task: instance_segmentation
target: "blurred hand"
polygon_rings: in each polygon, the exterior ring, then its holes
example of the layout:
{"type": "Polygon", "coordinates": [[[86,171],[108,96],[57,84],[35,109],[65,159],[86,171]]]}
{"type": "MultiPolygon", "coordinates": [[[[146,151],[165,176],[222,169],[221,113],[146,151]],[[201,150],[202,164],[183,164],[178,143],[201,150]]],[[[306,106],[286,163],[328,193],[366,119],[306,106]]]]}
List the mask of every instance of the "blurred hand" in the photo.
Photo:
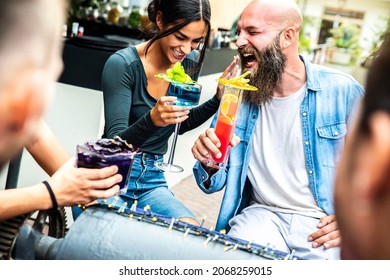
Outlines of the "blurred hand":
{"type": "Polygon", "coordinates": [[[79,168],[75,168],[75,158],[71,158],[48,180],[56,197],[57,201],[60,206],[71,206],[81,204],[85,205],[99,198],[108,198],[114,196],[119,190],[119,184],[123,179],[120,174],[117,174],[118,170],[116,165],[99,169],[79,168]]]}
{"type": "MultiPolygon", "coordinates": [[[[205,133],[201,134],[195,142],[192,148],[192,152],[195,159],[199,160],[202,163],[206,165],[209,157],[210,153],[213,154],[216,158],[220,158],[222,154],[219,149],[221,145],[219,140],[215,133],[215,128],[208,128],[205,133]]],[[[237,145],[240,141],[240,138],[234,134],[229,144],[233,147],[237,145]]]]}
{"type": "Polygon", "coordinates": [[[176,97],[168,96],[162,96],[157,102],[154,108],[150,111],[152,121],[155,126],[162,127],[172,124],[180,123],[184,121],[188,118],[189,108],[184,107],[180,106],[171,105],[176,99],[176,97]]]}

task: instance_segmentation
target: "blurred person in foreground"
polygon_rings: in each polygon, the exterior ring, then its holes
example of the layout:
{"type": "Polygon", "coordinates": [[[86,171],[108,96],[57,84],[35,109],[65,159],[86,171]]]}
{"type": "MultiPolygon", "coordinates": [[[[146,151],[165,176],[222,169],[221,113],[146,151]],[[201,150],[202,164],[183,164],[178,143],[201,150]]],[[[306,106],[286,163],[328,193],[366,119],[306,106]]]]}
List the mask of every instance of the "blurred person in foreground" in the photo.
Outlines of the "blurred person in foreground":
{"type": "MultiPolygon", "coordinates": [[[[44,157],[44,152],[50,151],[50,148],[41,149],[46,145],[45,140],[40,138],[46,136],[53,139],[50,131],[41,118],[44,113],[52,95],[51,91],[52,83],[56,81],[62,69],[62,47],[61,32],[67,9],[66,1],[38,0],[0,1],[0,154],[0,169],[25,146],[36,154],[36,148],[42,152],[37,163],[45,164],[44,168],[46,172],[52,173],[58,166],[51,165],[44,157]]],[[[89,203],[98,198],[105,198],[113,196],[119,189],[118,183],[122,180],[121,175],[117,174],[118,168],[113,166],[102,169],[93,169],[75,168],[75,159],[71,158],[62,167],[43,183],[39,183],[33,186],[0,191],[0,221],[19,215],[24,214],[37,210],[44,210],[59,206],[66,206],[89,203]]],[[[60,155],[63,159],[63,150],[60,155]]]]}
{"type": "Polygon", "coordinates": [[[232,147],[226,169],[213,169],[207,166],[207,161],[211,152],[217,159],[220,155],[219,147],[220,143],[214,132],[215,118],[210,128],[196,140],[192,150],[194,156],[198,161],[194,167],[194,175],[199,186],[206,194],[225,190],[216,227],[217,230],[226,229],[229,235],[290,253],[305,259],[339,259],[340,236],[334,213],[333,192],[335,169],[358,102],[363,94],[363,88],[352,76],[333,69],[314,64],[298,54],[299,35],[302,25],[302,14],[294,0],[256,0],[249,3],[243,11],[237,24],[237,45],[243,71],[251,70],[250,83],[258,88],[258,91],[244,92],[243,102],[238,117],[235,132],[236,136],[231,141],[232,147]]]}
{"type": "Polygon", "coordinates": [[[389,240],[390,232],[390,108],[390,36],[387,37],[369,69],[366,86],[366,93],[361,106],[358,120],[347,141],[340,163],[336,178],[335,189],[335,209],[342,239],[341,246],[341,259],[390,259],[390,244],[389,240]]]}

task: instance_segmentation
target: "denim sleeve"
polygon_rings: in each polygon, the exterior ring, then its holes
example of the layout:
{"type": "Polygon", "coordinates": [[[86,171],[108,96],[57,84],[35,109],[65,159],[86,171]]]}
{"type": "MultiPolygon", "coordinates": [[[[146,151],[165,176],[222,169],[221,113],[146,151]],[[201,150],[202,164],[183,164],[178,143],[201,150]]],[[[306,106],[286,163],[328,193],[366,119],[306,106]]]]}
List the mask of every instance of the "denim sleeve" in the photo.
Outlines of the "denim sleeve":
{"type": "Polygon", "coordinates": [[[209,178],[209,175],[202,165],[198,160],[194,165],[193,169],[193,173],[198,186],[204,193],[209,194],[217,192],[222,190],[226,184],[226,181],[227,175],[225,170],[219,170],[209,178]],[[205,184],[208,180],[212,180],[210,182],[210,186],[206,188],[205,184]]]}

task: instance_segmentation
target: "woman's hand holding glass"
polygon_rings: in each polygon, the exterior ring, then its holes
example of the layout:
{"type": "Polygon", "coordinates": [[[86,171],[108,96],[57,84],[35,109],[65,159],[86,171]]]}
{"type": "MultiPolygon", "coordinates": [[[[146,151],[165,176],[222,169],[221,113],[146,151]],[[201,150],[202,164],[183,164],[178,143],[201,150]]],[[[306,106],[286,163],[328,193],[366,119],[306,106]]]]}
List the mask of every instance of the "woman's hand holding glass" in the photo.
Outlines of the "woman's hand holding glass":
{"type": "MultiPolygon", "coordinates": [[[[177,106],[189,111],[189,109],[194,107],[199,104],[200,96],[202,90],[202,86],[196,82],[186,83],[178,83],[171,81],[167,94],[167,96],[173,96],[177,98],[175,102],[174,102],[177,106]]],[[[171,149],[169,155],[168,162],[160,162],[155,165],[162,171],[177,172],[175,173],[182,172],[184,169],[180,166],[173,163],[174,155],[181,122],[176,122],[175,127],[171,149]]]]}
{"type": "Polygon", "coordinates": [[[185,107],[173,105],[177,98],[170,96],[162,96],[157,102],[154,108],[150,111],[152,121],[154,125],[160,127],[164,127],[168,125],[180,123],[188,119],[189,109],[185,107]]]}

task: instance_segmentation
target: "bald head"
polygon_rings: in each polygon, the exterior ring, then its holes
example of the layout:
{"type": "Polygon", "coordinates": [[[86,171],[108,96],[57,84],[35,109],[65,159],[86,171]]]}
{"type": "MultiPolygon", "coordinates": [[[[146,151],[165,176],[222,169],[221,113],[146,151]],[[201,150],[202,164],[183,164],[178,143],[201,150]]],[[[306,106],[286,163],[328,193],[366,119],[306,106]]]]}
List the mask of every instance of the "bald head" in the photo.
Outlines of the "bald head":
{"type": "Polygon", "coordinates": [[[291,0],[255,0],[249,3],[242,13],[256,13],[261,20],[267,25],[270,25],[278,27],[281,29],[288,27],[294,27],[295,31],[300,31],[303,21],[301,12],[295,1],[291,0]]]}
{"type": "MultiPolygon", "coordinates": [[[[289,75],[288,73],[304,73],[304,66],[299,56],[299,33],[302,23],[302,16],[299,8],[293,0],[254,0],[248,4],[242,13],[237,24],[237,36],[236,45],[238,49],[243,70],[248,70],[252,71],[252,80],[259,91],[245,95],[247,101],[253,104],[262,104],[270,100],[278,90],[281,92],[283,78],[289,75]]],[[[296,90],[303,85],[298,84],[296,90]]]]}
{"type": "Polygon", "coordinates": [[[18,68],[35,67],[37,66],[44,67],[52,54],[54,41],[59,41],[61,32],[62,25],[65,21],[66,9],[66,0],[57,1],[47,0],[13,0],[11,1],[0,1],[0,59],[2,62],[0,65],[0,87],[7,79],[20,71],[18,68]]]}

